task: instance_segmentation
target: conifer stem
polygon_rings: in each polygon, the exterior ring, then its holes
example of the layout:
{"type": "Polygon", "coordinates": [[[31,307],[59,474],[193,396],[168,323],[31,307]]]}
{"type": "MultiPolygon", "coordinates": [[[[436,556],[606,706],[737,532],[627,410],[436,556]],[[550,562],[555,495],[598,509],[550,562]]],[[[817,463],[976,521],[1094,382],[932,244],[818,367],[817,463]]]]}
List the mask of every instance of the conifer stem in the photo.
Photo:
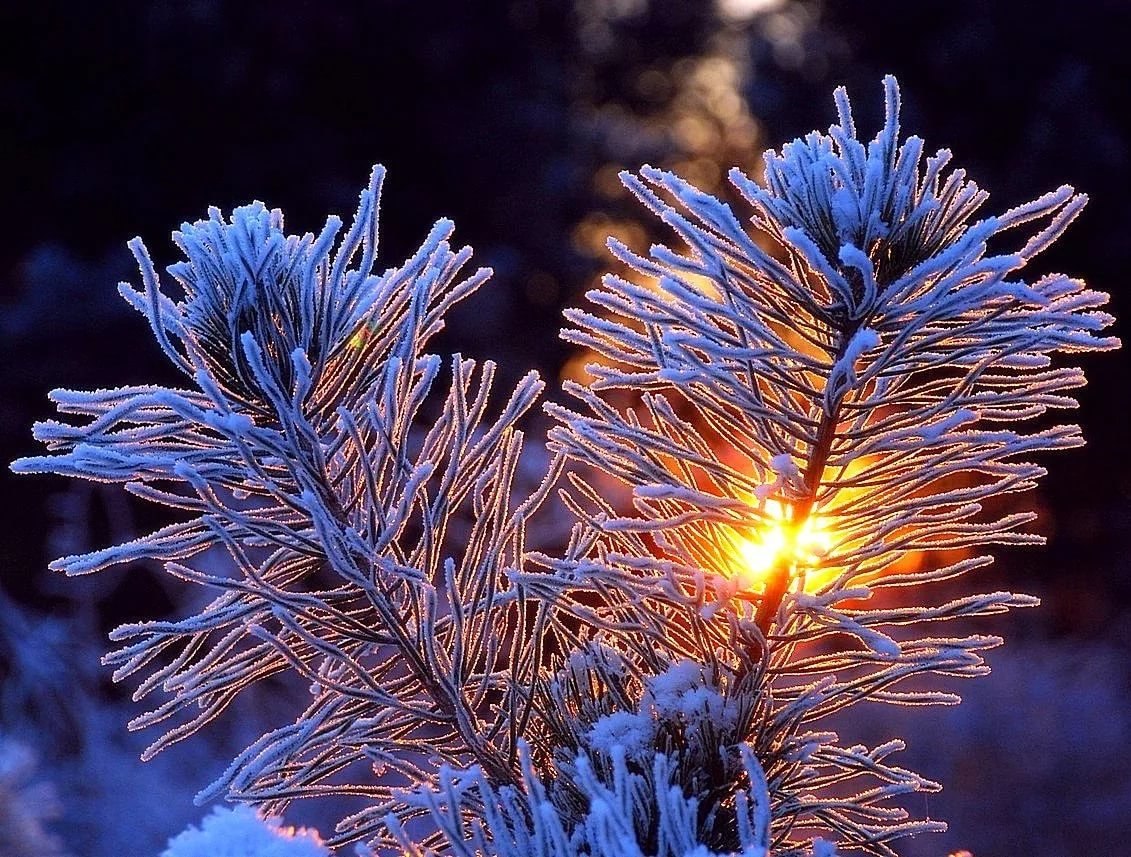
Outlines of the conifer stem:
{"type": "Polygon", "coordinates": [[[792,506],[785,549],[781,551],[770,573],[763,596],[756,611],[755,622],[763,635],[767,636],[789,585],[795,563],[794,554],[794,545],[799,533],[806,523],[812,511],[823,472],[829,456],[839,420],[839,401],[831,412],[823,415],[819,425],[812,453],[808,461],[803,477],[805,493],[802,499],[792,506]]]}

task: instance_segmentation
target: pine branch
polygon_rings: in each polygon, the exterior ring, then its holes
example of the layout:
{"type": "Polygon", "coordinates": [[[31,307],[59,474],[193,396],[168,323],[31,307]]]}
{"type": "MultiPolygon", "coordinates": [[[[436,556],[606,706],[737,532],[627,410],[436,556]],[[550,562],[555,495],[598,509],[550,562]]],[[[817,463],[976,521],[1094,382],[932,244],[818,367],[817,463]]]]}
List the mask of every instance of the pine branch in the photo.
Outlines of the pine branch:
{"type": "MultiPolygon", "coordinates": [[[[552,487],[554,469],[532,495],[515,504],[515,477],[524,442],[516,425],[537,399],[543,383],[528,374],[499,409],[490,405],[494,366],[453,357],[447,391],[441,390],[442,361],[425,351],[448,309],[487,279],[487,269],[460,277],[471,251],[450,249],[451,223],[440,221],[416,254],[400,267],[376,276],[377,206],[384,171],[377,167],[349,232],[334,246],[341,222],[332,217],[320,235],[287,236],[280,213],[256,204],[182,228],[174,237],[187,259],[168,269],[185,293],[182,302],[167,298],[141,241],[130,243],[141,268],[144,291],[121,288],[124,298],[145,315],[168,358],[187,376],[191,389],[140,387],[91,392],[53,391],[61,412],[90,418],[83,426],[48,420],[34,430],[53,454],[19,460],[13,469],[119,482],[139,497],[182,510],[182,520],[125,545],[59,560],[52,567],[76,575],[139,559],[158,560],[169,574],[220,593],[200,613],[180,620],[125,624],[111,638],[129,643],[106,657],[117,681],[140,673],[138,699],[160,691],[168,698],[132,722],[130,728],[165,727],[146,759],[218,717],[239,693],[269,677],[293,671],[311,686],[312,701],[295,719],[247,748],[199,799],[223,795],[279,810],[295,797],[337,792],[367,794],[387,805],[397,787],[431,776],[414,761],[432,756],[452,764],[478,764],[495,784],[518,784],[516,724],[527,718],[538,660],[514,656],[530,633],[531,607],[507,584],[507,570],[522,561],[524,523],[552,487]],[[393,773],[389,784],[344,781],[376,761],[393,773]]],[[[375,835],[372,828],[347,825],[334,843],[375,835]]]]}
{"type": "Polygon", "coordinates": [[[973,220],[987,196],[959,170],[946,175],[949,151],[924,160],[919,138],[899,139],[897,84],[887,78],[885,125],[867,146],[858,140],[846,94],[837,91],[838,124],[767,154],[764,188],[735,170],[730,178],[750,208],[750,233],[725,204],[670,174],[650,168],[622,176],[629,189],[682,240],[685,250],[655,245],[645,257],[612,240],[609,248],[626,269],[587,295],[598,311],[571,310],[565,339],[594,353],[590,384],[566,386],[581,407],[547,406],[561,424],[550,433],[557,449],[632,491],[632,510],[618,510],[575,486],[569,502],[592,533],[589,552],[553,563],[559,601],[575,592],[600,593],[580,616],[606,629],[598,638],[631,658],[635,650],[622,642],[634,622],[658,651],[650,661],[700,660],[707,639],[724,697],[768,699],[764,717],[731,741],[750,741],[768,773],[776,827],[774,853],[788,853],[814,831],[834,831],[843,846],[894,855],[889,840],[931,828],[895,809],[870,809],[902,791],[935,787],[912,774],[819,741],[799,757],[794,742],[804,726],[863,699],[909,705],[954,702],[954,694],[897,688],[915,675],[982,675],[982,651],[1001,642],[993,637],[913,637],[914,626],[1034,604],[1035,599],[1003,593],[965,598],[937,607],[859,607],[880,588],[946,580],[991,561],[978,555],[916,571],[899,570],[907,555],[1041,541],[1020,528],[1034,516],[1023,511],[988,518],[982,507],[988,498],[1029,489],[1044,471],[1026,457],[1083,443],[1076,426],[1022,427],[1052,410],[1076,406],[1069,393],[1084,382],[1081,371],[1053,364],[1055,355],[1114,348],[1118,341],[1098,335],[1112,319],[1098,310],[1108,298],[1061,274],[1025,282],[1017,274],[1068,227],[1085,202],[1067,186],[1002,215],[973,220]],[[820,793],[829,783],[874,775],[891,784],[838,801],[820,793]],[[1024,228],[1019,250],[989,252],[1024,228]],[[761,545],[761,568],[749,568],[750,545],[761,545]]]}

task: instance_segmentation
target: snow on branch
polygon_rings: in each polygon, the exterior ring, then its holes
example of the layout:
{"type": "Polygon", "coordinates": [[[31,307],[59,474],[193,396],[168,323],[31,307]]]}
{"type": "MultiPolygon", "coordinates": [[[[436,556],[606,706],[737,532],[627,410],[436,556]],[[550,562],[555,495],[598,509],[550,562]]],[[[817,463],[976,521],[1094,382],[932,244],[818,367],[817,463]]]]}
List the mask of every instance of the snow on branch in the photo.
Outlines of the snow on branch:
{"type": "MultiPolygon", "coordinates": [[[[111,635],[125,645],[105,658],[118,679],[140,675],[136,699],[160,695],[161,702],[130,725],[165,729],[145,754],[149,756],[214,720],[243,689],[288,670],[299,674],[311,687],[307,710],[246,749],[200,799],[223,795],[278,810],[294,797],[336,790],[387,800],[392,788],[420,781],[419,760],[435,757],[453,764],[479,763],[496,782],[518,781],[516,729],[530,705],[523,691],[533,682],[538,660],[524,651],[533,614],[519,603],[505,576],[523,554],[523,522],[548,491],[550,482],[517,504],[512,492],[524,438],[516,427],[544,385],[531,373],[500,403],[492,392],[495,367],[454,356],[448,364],[425,350],[448,309],[476,289],[490,274],[485,268],[464,274],[471,250],[450,248],[451,223],[441,220],[411,259],[381,274],[374,273],[382,168],[377,167],[348,232],[332,217],[319,235],[286,235],[281,214],[258,203],[184,227],[174,237],[187,259],[168,268],[185,297],[167,297],[142,242],[130,243],[142,269],[143,290],[122,285],[122,295],[147,318],[166,355],[186,375],[186,388],[140,387],[51,394],[62,413],[87,419],[80,425],[49,420],[34,430],[53,454],[17,461],[15,469],[121,482],[137,496],[181,510],[179,521],[128,544],[56,561],[52,567],[75,575],[138,559],[159,560],[168,573],[218,593],[199,613],[182,619],[125,624],[111,635]],[[369,767],[375,762],[391,771],[386,784],[375,785],[369,767]],[[217,554],[225,555],[227,571],[215,572],[217,554]]],[[[372,830],[355,826],[343,838],[372,836],[372,830]]]]}
{"type": "MultiPolygon", "coordinates": [[[[875,756],[815,741],[803,764],[772,742],[861,699],[903,704],[954,703],[953,693],[899,687],[923,673],[970,676],[986,672],[982,654],[997,638],[916,636],[917,626],[1037,603],[1031,598],[1001,592],[924,608],[917,587],[909,606],[868,608],[876,590],[947,579],[991,561],[974,552],[985,545],[1039,543],[1040,537],[1023,528],[1035,515],[986,506],[989,499],[1030,489],[1044,472],[1033,455],[1083,443],[1078,427],[1052,424],[1046,413],[1072,407],[1085,377],[1063,357],[1119,345],[1101,332],[1113,319],[1100,310],[1108,297],[1063,274],[1023,280],[1022,271],[1079,214],[1085,199],[1067,186],[998,216],[979,215],[988,195],[955,169],[946,150],[924,159],[922,140],[900,137],[898,87],[887,77],[885,124],[870,143],[859,140],[846,94],[837,90],[838,124],[767,154],[764,186],[733,170],[731,180],[748,207],[746,226],[724,203],[669,173],[648,167],[622,176],[627,188],[681,240],[677,246],[654,245],[645,256],[612,239],[610,249],[625,268],[588,294],[593,310],[568,310],[564,338],[594,354],[590,384],[566,384],[577,406],[548,406],[559,421],[551,442],[575,461],[622,482],[631,493],[631,508],[614,507],[575,479],[568,498],[590,531],[586,553],[551,561],[562,599],[577,590],[607,594],[595,605],[579,597],[578,612],[613,629],[636,623],[658,651],[640,664],[709,657],[735,679],[727,695],[767,700],[755,749],[765,768],[780,826],[774,848],[799,847],[811,830],[834,831],[843,844],[891,855],[890,839],[920,830],[897,810],[874,806],[884,786],[838,802],[820,790],[849,776],[870,775],[911,790],[935,787],[875,756]],[[929,559],[944,550],[951,562],[929,559]]],[[[628,653],[619,634],[610,629],[601,640],[628,653]]]]}

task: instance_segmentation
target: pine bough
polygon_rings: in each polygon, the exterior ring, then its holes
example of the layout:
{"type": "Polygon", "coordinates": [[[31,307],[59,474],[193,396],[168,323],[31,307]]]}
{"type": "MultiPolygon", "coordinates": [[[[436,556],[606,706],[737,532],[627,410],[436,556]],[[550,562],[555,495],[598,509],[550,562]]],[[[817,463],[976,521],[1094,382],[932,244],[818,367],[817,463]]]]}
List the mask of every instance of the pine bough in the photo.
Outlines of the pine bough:
{"type": "Polygon", "coordinates": [[[746,226],[721,201],[656,168],[624,175],[625,184],[680,240],[642,255],[611,241],[624,270],[587,295],[595,309],[569,311],[565,339],[592,352],[591,384],[566,383],[573,406],[550,403],[549,464],[540,485],[520,492],[521,423],[543,388],[532,374],[503,396],[493,393],[494,365],[427,352],[449,309],[486,281],[489,271],[464,272],[471,252],[450,247],[451,224],[442,220],[406,263],[375,274],[381,169],[376,169],[348,232],[332,217],[319,235],[287,236],[281,214],[257,203],[183,227],[174,236],[186,259],[168,269],[184,298],[167,297],[143,244],[132,241],[144,288],[121,287],[187,383],[51,394],[61,413],[87,418],[83,424],[47,420],[34,429],[51,454],[17,461],[14,469],[123,483],[136,496],[180,510],[179,521],[135,541],[52,564],[72,576],[142,559],[217,593],[195,616],[125,625],[113,632],[115,679],[140,675],[137,697],[161,697],[130,726],[163,728],[147,756],[194,733],[255,682],[293,672],[311,685],[307,709],[242,752],[199,800],[223,796],[276,814],[295,798],[340,794],[365,797],[367,808],[342,820],[327,844],[362,843],[374,852],[531,857],[823,856],[838,850],[892,856],[897,838],[942,828],[937,821],[910,819],[898,796],[940,787],[890,761],[902,743],[845,747],[821,722],[858,701],[914,705],[958,702],[917,678],[982,675],[993,636],[945,636],[935,624],[1036,603],[1002,591],[932,603],[928,586],[990,563],[982,545],[1035,543],[1027,512],[985,513],[986,500],[1031,488],[1043,471],[1031,455],[1082,444],[1079,429],[1036,419],[1069,406],[1085,377],[1053,356],[1118,346],[1103,336],[1105,295],[1061,274],[1026,282],[1018,273],[1065,230],[1085,202],[1067,186],[997,216],[977,217],[987,196],[940,152],[924,159],[921,139],[899,140],[898,89],[887,79],[885,125],[870,143],[859,141],[846,95],[837,91],[838,124],[767,154],[765,184],[731,173],[749,209],[746,226]],[[528,545],[527,526],[556,487],[577,521],[566,546],[528,545]],[[742,544],[772,529],[777,540],[763,581],[741,571],[742,544]],[[960,559],[907,566],[910,552],[960,559]],[[624,485],[625,502],[609,501],[608,480],[624,485]],[[819,550],[806,548],[806,532],[827,534],[819,550]]]}

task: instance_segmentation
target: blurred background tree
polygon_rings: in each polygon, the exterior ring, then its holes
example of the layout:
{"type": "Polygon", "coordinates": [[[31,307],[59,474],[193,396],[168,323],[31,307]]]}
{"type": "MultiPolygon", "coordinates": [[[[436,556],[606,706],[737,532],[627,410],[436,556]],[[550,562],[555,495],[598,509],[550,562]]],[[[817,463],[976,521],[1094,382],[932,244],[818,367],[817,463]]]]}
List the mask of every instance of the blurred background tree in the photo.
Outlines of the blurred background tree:
{"type": "MultiPolygon", "coordinates": [[[[769,0],[547,0],[222,3],[218,0],[155,4],[134,1],[107,5],[58,2],[7,5],[0,12],[0,105],[7,119],[3,188],[10,217],[0,239],[0,451],[6,461],[35,450],[26,426],[47,414],[46,389],[172,377],[113,286],[133,274],[125,239],[143,233],[161,258],[160,237],[214,204],[226,209],[254,198],[283,207],[296,230],[316,229],[326,211],[352,212],[358,181],[378,159],[390,170],[381,252],[391,260],[414,248],[437,215],[450,216],[496,280],[454,315],[445,344],[475,357],[494,356],[514,378],[532,366],[552,377],[579,371],[579,360],[557,340],[560,315],[607,265],[605,235],[647,245],[650,228],[625,200],[615,173],[648,160],[718,193],[732,164],[756,171],[762,149],[833,121],[827,94],[842,82],[854,93],[875,93],[883,72],[902,80],[905,122],[935,147],[951,147],[1001,210],[1068,181],[1089,194],[1093,203],[1041,266],[1082,276],[1113,293],[1115,315],[1126,312],[1118,283],[1130,266],[1124,205],[1131,172],[1126,81],[1131,78],[1131,6],[1116,0],[1080,0],[1034,11],[1022,0],[940,2],[769,0]]],[[[1044,480],[1038,500],[1047,549],[1003,552],[981,585],[995,589],[995,578],[1044,597],[1044,608],[1016,616],[995,677],[963,688],[970,705],[907,723],[876,722],[877,735],[906,732],[916,768],[949,784],[928,809],[953,823],[949,834],[911,845],[907,853],[939,855],[962,847],[983,855],[1116,853],[1131,832],[1124,808],[1131,788],[1131,574],[1131,460],[1128,456],[1128,351],[1085,362],[1091,381],[1079,416],[1090,442],[1044,480]]],[[[172,611],[180,594],[138,568],[60,587],[44,569],[49,558],[126,538],[149,513],[95,487],[40,480],[11,484],[5,469],[0,554],[6,625],[41,631],[0,634],[0,730],[39,752],[41,773],[61,783],[85,783],[52,827],[75,853],[152,854],[199,812],[190,805],[191,788],[211,778],[175,759],[140,770],[138,743],[122,735],[121,693],[93,668],[108,630],[121,622],[172,611]],[[123,788],[153,804],[126,846],[98,829],[120,810],[123,788]],[[107,770],[98,784],[82,773],[107,770]]],[[[246,729],[233,723],[211,766],[240,748],[246,729]]],[[[878,98],[858,98],[861,129],[878,127],[878,98]]]]}

